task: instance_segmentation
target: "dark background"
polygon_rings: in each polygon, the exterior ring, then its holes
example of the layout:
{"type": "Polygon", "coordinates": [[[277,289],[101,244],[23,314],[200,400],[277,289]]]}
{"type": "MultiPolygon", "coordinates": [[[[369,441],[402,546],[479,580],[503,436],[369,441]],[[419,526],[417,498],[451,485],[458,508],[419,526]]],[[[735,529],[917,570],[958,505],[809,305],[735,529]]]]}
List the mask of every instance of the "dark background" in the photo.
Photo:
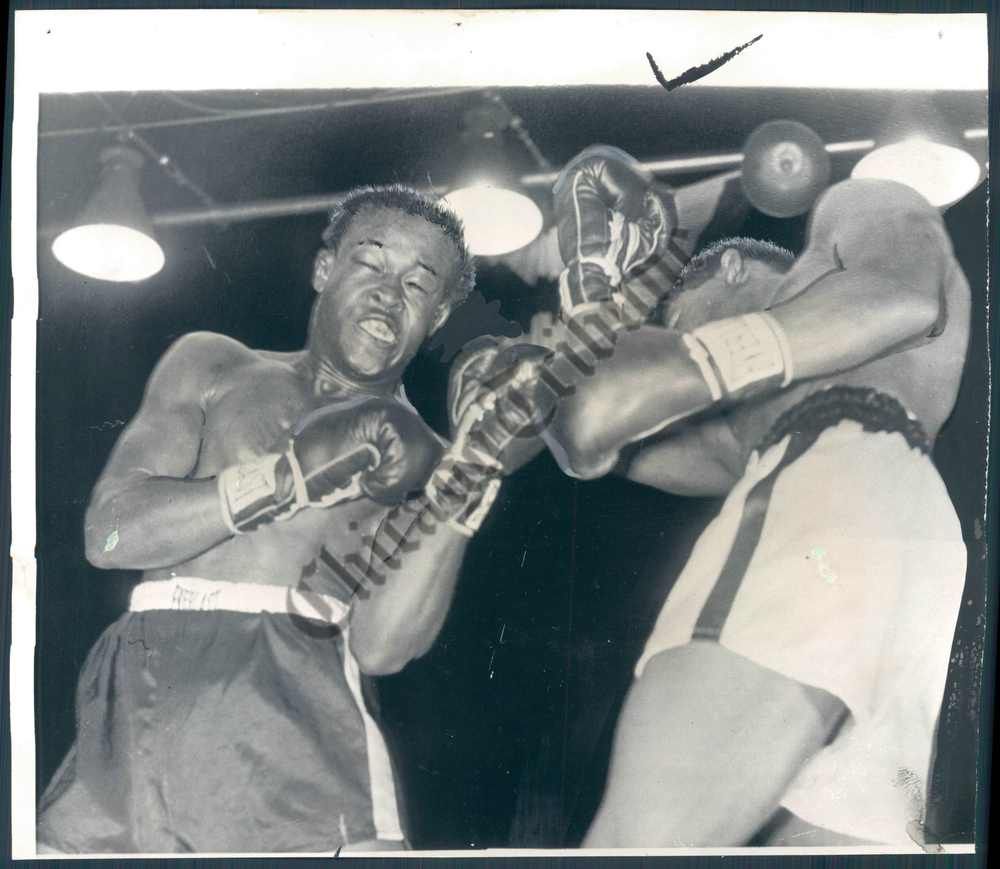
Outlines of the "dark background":
{"type": "MultiPolygon", "coordinates": [[[[636,658],[667,590],[716,502],[669,497],[614,478],[581,484],[564,477],[545,455],[508,482],[493,513],[469,550],[453,608],[434,650],[396,676],[378,681],[383,715],[408,797],[413,845],[422,847],[574,845],[599,799],[612,730],[636,658]]],[[[144,283],[118,285],[84,279],[56,264],[43,237],[39,245],[38,402],[38,631],[36,693],[38,784],[44,787],[73,738],[73,689],[82,660],[101,630],[122,612],[137,574],[93,570],[83,558],[82,519],[89,493],[119,432],[138,407],[144,383],[160,354],[178,336],[194,329],[217,330],[260,348],[287,350],[302,347],[312,295],[308,279],[324,218],[323,214],[158,230],[168,265],[144,283]]],[[[480,97],[473,93],[140,131],[220,203],[332,192],[365,182],[446,183],[463,111],[480,97]]],[[[826,142],[878,137],[888,118],[911,117],[958,130],[986,125],[985,95],[773,90],[559,88],[501,92],[556,167],[595,140],[613,143],[643,158],[738,150],[753,127],[783,116],[808,123],[826,142]]],[[[985,325],[986,197],[984,184],[947,213],[947,224],[974,294],[973,336],[959,406],[937,445],[936,458],[963,522],[971,563],[935,764],[933,825],[947,840],[971,839],[985,587],[981,520],[985,461],[986,389],[985,325]]],[[[64,137],[50,134],[71,128],[100,128],[112,120],[93,94],[43,98],[39,163],[39,220],[44,227],[73,219],[95,183],[97,153],[114,138],[100,129],[64,137]]],[[[458,316],[447,340],[419,356],[406,377],[411,400],[440,428],[447,367],[443,354],[476,331],[497,331],[555,303],[553,286],[529,287],[503,265],[485,265],[478,284],[480,316],[458,316]]],[[[346,93],[104,94],[104,98],[130,122],[212,116],[233,108],[285,107],[340,99],[346,93]]],[[[143,173],[143,192],[151,213],[198,207],[200,202],[153,165],[143,173]]],[[[742,224],[716,227],[715,234],[739,231],[801,249],[804,220],[774,220],[752,211],[742,224]]],[[[508,151],[518,169],[536,171],[527,153],[512,139],[508,151]]],[[[852,157],[834,161],[835,180],[849,173],[852,157]]],[[[679,185],[703,176],[671,177],[679,185]]]]}

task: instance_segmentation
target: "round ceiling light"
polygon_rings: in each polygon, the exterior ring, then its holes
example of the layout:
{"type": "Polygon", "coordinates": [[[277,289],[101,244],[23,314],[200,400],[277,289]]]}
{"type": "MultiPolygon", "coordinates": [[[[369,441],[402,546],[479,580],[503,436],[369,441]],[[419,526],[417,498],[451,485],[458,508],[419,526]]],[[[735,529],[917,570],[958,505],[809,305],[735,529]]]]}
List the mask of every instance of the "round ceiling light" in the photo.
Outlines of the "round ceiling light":
{"type": "Polygon", "coordinates": [[[119,224],[105,223],[94,223],[74,227],[63,232],[52,242],[52,253],[66,267],[89,277],[112,282],[128,282],[141,281],[154,275],[162,269],[165,259],[163,250],[154,239],[137,229],[119,224]]]}

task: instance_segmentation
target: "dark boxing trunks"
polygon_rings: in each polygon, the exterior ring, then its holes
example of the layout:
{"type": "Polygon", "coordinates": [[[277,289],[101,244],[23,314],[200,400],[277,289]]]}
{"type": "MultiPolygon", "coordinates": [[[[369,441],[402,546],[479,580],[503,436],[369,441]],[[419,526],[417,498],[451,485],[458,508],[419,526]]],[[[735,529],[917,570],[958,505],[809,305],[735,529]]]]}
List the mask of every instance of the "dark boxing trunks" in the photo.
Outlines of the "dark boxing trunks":
{"type": "Polygon", "coordinates": [[[357,667],[347,649],[346,636],[334,626],[283,614],[161,609],[127,613],[105,631],[91,652],[80,676],[77,697],[78,739],[39,802],[38,845],[69,853],[248,852],[328,852],[364,839],[401,839],[389,761],[379,732],[365,708],[357,667]]]}

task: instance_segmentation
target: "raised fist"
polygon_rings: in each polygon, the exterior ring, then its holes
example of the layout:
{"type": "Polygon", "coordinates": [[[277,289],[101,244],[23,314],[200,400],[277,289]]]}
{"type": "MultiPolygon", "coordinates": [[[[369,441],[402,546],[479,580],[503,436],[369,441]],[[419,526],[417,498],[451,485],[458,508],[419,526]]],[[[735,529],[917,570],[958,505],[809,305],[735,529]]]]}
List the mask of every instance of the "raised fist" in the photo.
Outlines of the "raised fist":
{"type": "MultiPolygon", "coordinates": [[[[583,151],[562,170],[553,189],[560,253],[566,267],[560,276],[560,300],[563,318],[568,318],[611,301],[623,306],[620,290],[624,280],[655,266],[668,252],[677,223],[676,207],[668,190],[655,184],[650,174],[630,155],[612,146],[595,145],[583,151]]],[[[662,292],[667,292],[673,280],[663,280],[662,292]]]]}
{"type": "Polygon", "coordinates": [[[448,398],[449,422],[453,441],[482,461],[493,461],[504,475],[512,474],[544,449],[540,437],[554,410],[552,392],[538,381],[539,369],[551,352],[545,347],[509,339],[502,340],[489,336],[482,336],[469,344],[453,365],[449,379],[448,398]]]}

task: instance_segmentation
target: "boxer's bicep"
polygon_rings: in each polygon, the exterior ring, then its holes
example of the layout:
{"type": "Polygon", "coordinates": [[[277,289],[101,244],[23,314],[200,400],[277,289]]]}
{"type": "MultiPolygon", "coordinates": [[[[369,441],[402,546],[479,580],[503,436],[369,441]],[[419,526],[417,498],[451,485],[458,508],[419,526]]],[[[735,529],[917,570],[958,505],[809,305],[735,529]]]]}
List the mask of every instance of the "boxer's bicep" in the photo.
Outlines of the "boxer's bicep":
{"type": "Polygon", "coordinates": [[[196,404],[154,399],[145,403],[118,440],[104,476],[134,478],[158,476],[184,478],[194,469],[198,456],[203,415],[196,404]]]}
{"type": "Polygon", "coordinates": [[[194,470],[200,453],[205,416],[203,406],[203,382],[206,374],[204,338],[200,336],[187,336],[168,350],[150,377],[139,409],[118,440],[95,490],[95,499],[153,477],[185,478],[194,470]]]}
{"type": "MultiPolygon", "coordinates": [[[[911,345],[929,335],[941,313],[941,290],[947,258],[936,216],[913,210],[873,220],[846,221],[824,242],[831,246],[830,268],[808,287],[770,309],[786,335],[796,380],[832,375],[911,345]]],[[[814,268],[814,257],[804,255],[784,280],[785,287],[794,288],[799,269],[814,268]]]]}

